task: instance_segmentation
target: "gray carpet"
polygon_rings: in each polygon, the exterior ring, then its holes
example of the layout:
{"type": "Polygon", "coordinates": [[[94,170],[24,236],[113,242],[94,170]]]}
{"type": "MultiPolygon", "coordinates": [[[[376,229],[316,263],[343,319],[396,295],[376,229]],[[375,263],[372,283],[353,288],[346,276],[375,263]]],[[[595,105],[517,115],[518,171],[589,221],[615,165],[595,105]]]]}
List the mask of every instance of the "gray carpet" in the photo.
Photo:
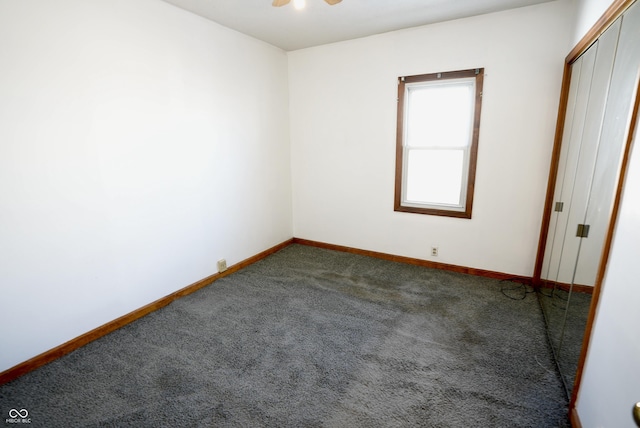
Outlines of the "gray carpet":
{"type": "Polygon", "coordinates": [[[28,409],[32,427],[108,426],[329,427],[567,427],[565,395],[545,337],[543,317],[534,293],[521,300],[511,300],[502,295],[498,281],[297,245],[293,245],[0,388],[0,411],[5,419],[10,408],[28,409]]]}

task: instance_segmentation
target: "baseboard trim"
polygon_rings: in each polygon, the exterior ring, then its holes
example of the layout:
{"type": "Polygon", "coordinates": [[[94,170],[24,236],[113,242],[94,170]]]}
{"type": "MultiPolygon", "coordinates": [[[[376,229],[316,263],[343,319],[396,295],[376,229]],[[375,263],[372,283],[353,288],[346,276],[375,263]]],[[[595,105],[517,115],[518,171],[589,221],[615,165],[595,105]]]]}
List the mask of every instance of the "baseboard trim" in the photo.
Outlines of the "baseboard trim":
{"type": "Polygon", "coordinates": [[[569,414],[570,416],[570,421],[572,428],[582,428],[582,425],[576,408],[572,407],[569,414]]]}
{"type": "Polygon", "coordinates": [[[190,294],[218,280],[252,264],[290,245],[294,239],[290,239],[229,267],[226,271],[211,275],[179,290],[107,323],[32,358],[0,373],[0,385],[7,383],[25,374],[49,363],[87,344],[163,307],[180,298],[190,294]]]}
{"type": "Polygon", "coordinates": [[[293,243],[356,254],[366,256],[397,262],[420,266],[430,268],[438,269],[478,276],[501,280],[511,280],[531,284],[532,278],[524,276],[516,275],[493,271],[442,263],[426,260],[361,249],[316,241],[293,237],[293,243]]]}
{"type": "Polygon", "coordinates": [[[541,280],[539,286],[542,288],[550,289],[556,287],[566,292],[570,292],[571,291],[586,294],[593,294],[594,288],[593,286],[584,285],[576,284],[571,284],[551,281],[545,280],[541,280]]]}

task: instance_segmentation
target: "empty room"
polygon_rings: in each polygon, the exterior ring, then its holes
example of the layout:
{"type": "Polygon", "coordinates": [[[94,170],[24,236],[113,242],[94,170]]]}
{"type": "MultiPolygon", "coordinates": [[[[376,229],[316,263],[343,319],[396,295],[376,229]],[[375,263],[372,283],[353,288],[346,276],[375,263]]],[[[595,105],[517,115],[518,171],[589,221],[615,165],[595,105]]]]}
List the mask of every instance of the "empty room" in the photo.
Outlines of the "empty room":
{"type": "Polygon", "coordinates": [[[428,427],[640,427],[640,282],[635,267],[640,260],[640,0],[0,0],[0,422],[3,426],[428,427]]]}

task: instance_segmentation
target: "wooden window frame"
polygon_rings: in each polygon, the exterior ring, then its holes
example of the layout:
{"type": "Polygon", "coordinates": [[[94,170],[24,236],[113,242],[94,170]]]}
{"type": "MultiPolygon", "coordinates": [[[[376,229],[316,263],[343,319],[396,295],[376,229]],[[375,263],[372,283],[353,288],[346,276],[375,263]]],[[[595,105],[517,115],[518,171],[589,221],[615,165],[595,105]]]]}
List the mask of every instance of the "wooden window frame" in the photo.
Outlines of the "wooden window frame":
{"type": "Polygon", "coordinates": [[[398,77],[398,95],[396,145],[396,159],[395,192],[394,211],[471,219],[472,215],[479,134],[484,76],[484,67],[472,69],[428,74],[398,77]],[[404,154],[405,148],[404,143],[405,121],[404,123],[406,84],[459,79],[475,77],[475,99],[472,135],[468,151],[469,155],[466,189],[466,196],[464,210],[457,210],[445,208],[417,207],[402,204],[404,165],[404,154]]]}

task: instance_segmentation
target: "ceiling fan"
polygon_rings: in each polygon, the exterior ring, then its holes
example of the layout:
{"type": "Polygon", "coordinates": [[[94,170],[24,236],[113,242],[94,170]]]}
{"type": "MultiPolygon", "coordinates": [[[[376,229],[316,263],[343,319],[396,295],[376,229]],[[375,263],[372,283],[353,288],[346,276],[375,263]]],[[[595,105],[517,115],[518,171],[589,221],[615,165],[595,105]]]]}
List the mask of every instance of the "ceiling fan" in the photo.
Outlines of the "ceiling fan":
{"type": "MultiPolygon", "coordinates": [[[[290,3],[291,0],[273,0],[272,6],[278,7],[283,6],[289,3],[290,3]]],[[[327,4],[332,5],[334,5],[341,2],[343,0],[324,0],[327,4]]]]}

